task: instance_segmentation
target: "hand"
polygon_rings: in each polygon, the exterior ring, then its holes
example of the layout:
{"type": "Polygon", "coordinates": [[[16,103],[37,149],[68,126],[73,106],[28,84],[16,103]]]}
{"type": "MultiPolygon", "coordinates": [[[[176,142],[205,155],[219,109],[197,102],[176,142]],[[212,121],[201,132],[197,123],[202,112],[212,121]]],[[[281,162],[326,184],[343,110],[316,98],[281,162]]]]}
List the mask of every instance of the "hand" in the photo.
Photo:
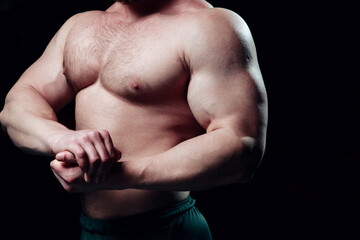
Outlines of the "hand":
{"type": "Polygon", "coordinates": [[[121,157],[121,153],[113,146],[113,143],[109,133],[105,130],[81,130],[79,131],[73,131],[63,136],[58,140],[53,148],[56,155],[56,160],[61,161],[66,164],[67,164],[77,171],[81,170],[86,182],[94,182],[99,183],[104,182],[113,164],[121,157]],[[75,168],[73,164],[77,164],[79,168],[75,168]]]}
{"type": "Polygon", "coordinates": [[[79,188],[80,185],[86,184],[86,183],[83,176],[84,176],[83,172],[79,166],[78,165],[56,160],[54,160],[50,163],[50,167],[51,167],[54,174],[65,190],[69,192],[77,192],[79,188]]]}
{"type": "Polygon", "coordinates": [[[100,189],[102,184],[90,184],[85,182],[83,175],[84,175],[82,169],[76,164],[72,164],[61,161],[55,160],[53,160],[50,164],[51,167],[54,174],[65,190],[69,192],[86,192],[99,190],[103,190],[104,189],[100,189]]]}
{"type": "Polygon", "coordinates": [[[124,163],[118,162],[112,166],[113,167],[109,176],[105,182],[94,184],[96,183],[88,183],[84,180],[83,173],[82,169],[75,163],[73,164],[57,160],[53,160],[50,165],[54,174],[62,186],[66,191],[74,193],[75,192],[88,192],[104,190],[119,190],[125,188],[125,179],[123,175],[122,164],[124,163]]]}

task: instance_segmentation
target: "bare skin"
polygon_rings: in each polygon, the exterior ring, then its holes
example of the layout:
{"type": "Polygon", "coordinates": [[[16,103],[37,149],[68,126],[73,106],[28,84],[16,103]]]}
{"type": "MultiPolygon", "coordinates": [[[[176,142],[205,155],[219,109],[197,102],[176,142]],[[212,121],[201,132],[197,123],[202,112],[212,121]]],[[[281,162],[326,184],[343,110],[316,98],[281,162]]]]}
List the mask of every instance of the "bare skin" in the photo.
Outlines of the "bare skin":
{"type": "Polygon", "coordinates": [[[249,30],[243,20],[233,12],[223,9],[214,9],[204,0],[148,0],[125,4],[117,2],[104,12],[95,11],[78,14],[69,19],[52,39],[44,53],[21,77],[8,94],[0,119],[14,143],[21,148],[32,153],[55,156],[56,160],[51,162],[51,168],[61,184],[68,192],[81,192],[84,212],[90,217],[104,219],[121,217],[143,212],[168,205],[185,199],[191,190],[204,189],[247,180],[251,177],[261,160],[264,151],[267,120],[267,106],[266,93],[257,61],[255,47],[249,30]],[[68,129],[57,121],[56,112],[75,98],[76,104],[76,130],[68,129]]]}

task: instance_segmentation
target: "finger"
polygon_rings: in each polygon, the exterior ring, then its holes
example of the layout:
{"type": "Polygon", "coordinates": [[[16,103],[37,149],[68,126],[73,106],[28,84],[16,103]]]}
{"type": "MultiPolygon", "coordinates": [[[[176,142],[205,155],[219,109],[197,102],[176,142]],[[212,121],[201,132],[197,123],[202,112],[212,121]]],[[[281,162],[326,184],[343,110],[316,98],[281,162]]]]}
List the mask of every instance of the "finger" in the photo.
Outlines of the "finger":
{"type": "Polygon", "coordinates": [[[66,183],[65,179],[61,176],[62,171],[63,173],[63,168],[62,164],[64,164],[65,163],[57,160],[53,160],[52,162],[51,160],[50,166],[55,176],[62,185],[64,186],[65,182],[66,183]]]}
{"type": "Polygon", "coordinates": [[[90,181],[89,176],[87,172],[85,172],[84,175],[84,180],[86,183],[90,183],[91,179],[90,181]]]}
{"type": "Polygon", "coordinates": [[[115,147],[114,151],[115,149],[115,157],[116,161],[120,159],[122,157],[122,153],[117,149],[115,147]]]}
{"type": "Polygon", "coordinates": [[[80,169],[78,165],[69,165],[68,163],[59,161],[57,160],[53,160],[50,164],[51,167],[53,171],[55,171],[60,178],[64,181],[68,183],[74,183],[79,181],[83,174],[81,169],[80,169]]]}
{"type": "Polygon", "coordinates": [[[85,150],[80,144],[72,144],[71,147],[70,145],[66,151],[71,152],[74,156],[77,163],[83,172],[84,172],[88,171],[89,165],[86,151],[85,150]]]}
{"type": "Polygon", "coordinates": [[[113,142],[110,135],[108,131],[104,130],[100,130],[98,131],[101,136],[106,149],[109,157],[112,159],[116,157],[115,149],[113,143],[113,142]]]}
{"type": "Polygon", "coordinates": [[[58,165],[60,161],[56,160],[54,160],[50,162],[50,166],[54,172],[55,169],[55,171],[59,171],[58,170],[57,164],[58,165]]]}
{"type": "Polygon", "coordinates": [[[57,167],[53,167],[52,165],[51,169],[52,167],[52,171],[54,175],[60,183],[63,187],[65,183],[65,182],[63,178],[59,175],[55,169],[57,167]]]}
{"type": "Polygon", "coordinates": [[[85,172],[86,173],[84,176],[86,182],[88,182],[88,183],[93,181],[98,169],[99,165],[101,161],[99,154],[94,145],[94,143],[90,142],[83,144],[82,146],[86,153],[88,168],[85,172]]]}
{"type": "Polygon", "coordinates": [[[99,167],[98,171],[95,177],[95,182],[98,183],[104,182],[106,179],[106,177],[109,172],[111,168],[112,164],[108,163],[110,162],[104,163],[104,162],[100,164],[99,167]]]}
{"type": "Polygon", "coordinates": [[[97,178],[99,180],[97,180],[98,182],[96,183],[101,183],[106,181],[109,173],[111,172],[113,168],[115,163],[120,159],[122,155],[120,151],[115,148],[114,150],[115,156],[114,161],[110,161],[110,163],[108,164],[101,164],[103,165],[99,166],[99,170],[97,178]]]}
{"type": "Polygon", "coordinates": [[[50,166],[53,170],[57,172],[60,177],[65,181],[69,181],[72,180],[68,178],[71,176],[78,176],[80,173],[82,176],[82,172],[78,165],[70,164],[68,164],[68,163],[56,160],[52,160],[54,161],[51,161],[50,166]]]}
{"type": "Polygon", "coordinates": [[[111,170],[114,164],[117,160],[121,158],[121,152],[116,149],[114,149],[115,156],[113,159],[106,161],[102,161],[99,166],[97,174],[95,177],[95,182],[97,183],[101,183],[106,181],[107,177],[111,170]]]}
{"type": "Polygon", "coordinates": [[[96,142],[95,146],[100,156],[101,160],[97,173],[95,177],[95,181],[98,183],[105,181],[106,176],[110,171],[113,164],[117,159],[117,152],[114,147],[112,140],[108,131],[104,130],[99,130],[98,133],[99,133],[101,138],[101,143],[100,141],[96,142]]]}
{"type": "MultiPolygon", "coordinates": [[[[115,162],[114,154],[112,153],[111,155],[113,156],[110,156],[104,143],[102,142],[97,142],[94,144],[96,149],[100,156],[100,160],[97,171],[94,177],[96,183],[98,183],[103,182],[105,177],[108,173],[110,170],[113,163],[114,162],[115,162]]],[[[112,152],[114,151],[112,150],[111,150],[112,152]]]]}
{"type": "Polygon", "coordinates": [[[76,158],[73,153],[72,153],[68,151],[62,151],[64,152],[57,153],[55,157],[56,159],[56,160],[64,162],[73,164],[76,163],[77,163],[76,158]]]}

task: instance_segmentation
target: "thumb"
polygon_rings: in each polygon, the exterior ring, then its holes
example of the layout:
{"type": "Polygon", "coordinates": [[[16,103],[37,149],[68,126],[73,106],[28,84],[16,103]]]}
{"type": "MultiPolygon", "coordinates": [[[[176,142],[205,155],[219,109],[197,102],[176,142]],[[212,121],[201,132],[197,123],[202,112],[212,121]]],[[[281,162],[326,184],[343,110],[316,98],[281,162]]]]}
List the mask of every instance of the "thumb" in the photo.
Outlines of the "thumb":
{"type": "Polygon", "coordinates": [[[70,152],[68,151],[62,151],[64,152],[60,152],[56,154],[55,159],[62,162],[71,163],[77,163],[75,156],[70,152]]]}

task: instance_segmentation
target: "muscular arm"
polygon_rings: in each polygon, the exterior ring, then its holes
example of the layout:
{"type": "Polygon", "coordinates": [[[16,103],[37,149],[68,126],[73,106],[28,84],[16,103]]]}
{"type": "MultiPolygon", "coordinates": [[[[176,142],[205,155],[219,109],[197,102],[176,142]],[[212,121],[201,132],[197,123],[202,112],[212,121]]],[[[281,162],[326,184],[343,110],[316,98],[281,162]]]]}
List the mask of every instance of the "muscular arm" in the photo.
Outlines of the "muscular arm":
{"type": "Polygon", "coordinates": [[[184,61],[188,65],[191,75],[188,91],[188,102],[194,116],[201,126],[206,129],[206,133],[183,142],[163,153],[129,161],[119,162],[115,167],[109,181],[99,185],[85,184],[77,179],[81,173],[80,169],[71,168],[58,161],[52,161],[52,169],[66,190],[73,192],[94,191],[98,190],[131,188],[168,191],[197,190],[214,187],[250,179],[261,161],[265,146],[267,119],[267,104],[266,93],[257,61],[255,47],[249,30],[240,17],[233,13],[223,10],[212,10],[205,14],[199,13],[188,34],[184,44],[184,61]]]}
{"type": "Polygon", "coordinates": [[[7,95],[4,108],[0,116],[1,123],[6,130],[13,141],[17,146],[28,152],[39,154],[51,155],[54,154],[51,147],[49,136],[53,135],[57,132],[66,131],[67,129],[57,122],[56,112],[73,98],[74,94],[67,82],[63,72],[63,66],[62,62],[63,56],[63,49],[66,26],[57,33],[51,41],[42,55],[34,64],[27,69],[7,95]]]}
{"type": "MultiPolygon", "coordinates": [[[[249,30],[244,22],[236,14],[222,10],[215,10],[208,15],[200,16],[199,25],[190,34],[185,50],[185,56],[191,72],[191,78],[188,91],[188,101],[193,114],[199,123],[206,129],[206,133],[202,135],[184,142],[162,154],[150,157],[140,164],[143,165],[141,183],[140,188],[182,190],[194,190],[208,188],[231,183],[245,181],[251,177],[261,160],[265,146],[267,118],[267,104],[266,93],[257,61],[255,47],[249,30]]],[[[131,170],[132,165],[137,165],[136,161],[124,165],[131,170]]]]}
{"type": "Polygon", "coordinates": [[[73,99],[75,95],[64,74],[63,63],[64,58],[63,53],[66,40],[70,30],[75,22],[82,18],[87,17],[93,13],[77,14],[68,20],[53,38],[42,55],[33,65],[29,67],[10,91],[7,96],[4,108],[0,115],[1,124],[11,138],[15,145],[27,152],[52,156],[57,154],[56,158],[60,160],[78,164],[82,171],[82,177],[86,172],[85,177],[87,181],[95,180],[99,182],[103,181],[113,162],[117,160],[119,155],[114,148],[110,135],[106,130],[91,130],[75,131],[68,129],[57,121],[56,112],[73,99]]]}

